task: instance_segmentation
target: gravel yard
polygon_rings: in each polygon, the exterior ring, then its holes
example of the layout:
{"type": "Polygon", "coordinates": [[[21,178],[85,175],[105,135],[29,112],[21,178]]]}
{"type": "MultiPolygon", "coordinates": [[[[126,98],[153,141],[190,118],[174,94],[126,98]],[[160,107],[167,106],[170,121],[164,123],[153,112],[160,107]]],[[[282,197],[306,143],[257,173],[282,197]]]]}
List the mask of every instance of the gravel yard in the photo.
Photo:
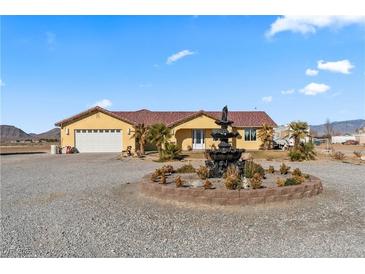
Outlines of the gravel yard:
{"type": "MultiPolygon", "coordinates": [[[[105,154],[51,155],[10,155],[1,157],[1,257],[8,257],[365,257],[365,166],[353,165],[329,161],[316,161],[304,163],[288,164],[322,179],[324,192],[315,197],[287,202],[241,207],[213,207],[161,202],[138,194],[138,178],[162,165],[146,160],[117,160],[114,154],[105,154]]],[[[280,163],[262,161],[263,166],[274,165],[278,167],[280,163]]]]}

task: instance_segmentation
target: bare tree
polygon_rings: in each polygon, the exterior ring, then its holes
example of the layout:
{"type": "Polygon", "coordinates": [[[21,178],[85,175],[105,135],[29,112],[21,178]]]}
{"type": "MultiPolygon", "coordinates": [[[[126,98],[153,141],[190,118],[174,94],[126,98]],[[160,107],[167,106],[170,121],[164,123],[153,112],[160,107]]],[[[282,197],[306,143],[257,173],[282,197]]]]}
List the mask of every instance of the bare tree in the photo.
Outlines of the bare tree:
{"type": "Polygon", "coordinates": [[[330,149],[331,141],[333,134],[333,127],[331,123],[329,118],[327,118],[325,124],[325,136],[327,139],[327,151],[331,150],[330,149]]]}
{"type": "Polygon", "coordinates": [[[325,124],[325,137],[330,141],[332,137],[334,132],[332,124],[328,118],[327,117],[325,124]]]}

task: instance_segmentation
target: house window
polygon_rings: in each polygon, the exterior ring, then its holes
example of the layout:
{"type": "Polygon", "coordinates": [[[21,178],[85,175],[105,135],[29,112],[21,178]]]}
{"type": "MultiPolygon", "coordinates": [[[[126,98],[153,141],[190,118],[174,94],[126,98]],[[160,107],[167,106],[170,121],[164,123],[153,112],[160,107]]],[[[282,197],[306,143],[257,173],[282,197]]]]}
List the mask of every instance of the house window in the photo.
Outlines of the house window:
{"type": "Polygon", "coordinates": [[[245,141],[256,141],[256,129],[250,128],[246,128],[245,131],[245,141]]]}

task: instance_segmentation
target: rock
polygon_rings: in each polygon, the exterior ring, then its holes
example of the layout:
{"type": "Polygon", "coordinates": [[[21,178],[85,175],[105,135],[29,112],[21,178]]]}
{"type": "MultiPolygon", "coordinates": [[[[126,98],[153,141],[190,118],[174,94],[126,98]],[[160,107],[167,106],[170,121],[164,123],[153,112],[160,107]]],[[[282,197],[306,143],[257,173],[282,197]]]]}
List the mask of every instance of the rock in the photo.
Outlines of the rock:
{"type": "Polygon", "coordinates": [[[365,161],[365,155],[364,155],[359,158],[363,161],[365,161]]]}
{"type": "Polygon", "coordinates": [[[202,187],[203,185],[202,181],[198,180],[193,180],[195,181],[192,181],[191,185],[196,188],[198,187],[202,187]]]}
{"type": "Polygon", "coordinates": [[[244,189],[248,189],[249,187],[249,183],[246,177],[244,177],[242,181],[242,188],[244,189]]]}
{"type": "Polygon", "coordinates": [[[252,160],[253,158],[251,154],[252,153],[243,153],[241,157],[242,160],[252,160]]]}

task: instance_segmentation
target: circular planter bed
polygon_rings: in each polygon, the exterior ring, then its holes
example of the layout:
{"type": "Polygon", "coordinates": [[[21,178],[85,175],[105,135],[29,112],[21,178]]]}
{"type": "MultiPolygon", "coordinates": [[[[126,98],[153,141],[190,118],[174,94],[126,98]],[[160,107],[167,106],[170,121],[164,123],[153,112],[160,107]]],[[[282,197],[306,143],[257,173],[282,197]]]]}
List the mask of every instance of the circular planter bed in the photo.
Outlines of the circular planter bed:
{"type": "Polygon", "coordinates": [[[323,189],[320,179],[311,175],[302,183],[298,185],[285,186],[281,187],[275,185],[273,178],[279,174],[267,174],[267,179],[265,179],[262,188],[258,189],[252,189],[230,190],[226,189],[224,185],[224,179],[209,179],[214,186],[210,189],[205,189],[201,186],[197,187],[192,186],[198,183],[199,179],[196,174],[172,174],[167,177],[166,184],[161,184],[158,182],[151,182],[151,173],[143,177],[141,185],[141,192],[145,195],[168,200],[216,205],[248,205],[304,198],[319,194],[323,189]],[[175,180],[177,176],[181,176],[181,179],[185,182],[183,187],[176,187],[175,180]]]}

